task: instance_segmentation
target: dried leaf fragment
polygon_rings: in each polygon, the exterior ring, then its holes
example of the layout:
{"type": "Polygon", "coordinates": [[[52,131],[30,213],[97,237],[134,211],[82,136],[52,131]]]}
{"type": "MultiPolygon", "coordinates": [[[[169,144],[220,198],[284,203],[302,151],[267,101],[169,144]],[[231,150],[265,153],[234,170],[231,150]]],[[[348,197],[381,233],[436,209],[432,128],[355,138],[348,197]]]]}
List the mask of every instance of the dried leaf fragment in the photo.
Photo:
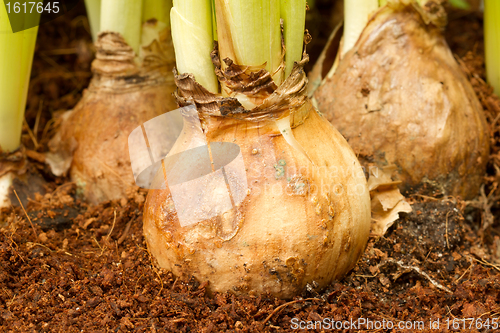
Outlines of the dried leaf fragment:
{"type": "Polygon", "coordinates": [[[371,201],[372,223],[372,234],[379,236],[383,236],[387,231],[399,217],[399,213],[402,212],[408,213],[412,211],[410,204],[405,199],[396,185],[401,182],[392,180],[392,175],[397,168],[393,165],[381,169],[376,167],[370,170],[370,176],[368,180],[368,187],[370,191],[371,201]]]}

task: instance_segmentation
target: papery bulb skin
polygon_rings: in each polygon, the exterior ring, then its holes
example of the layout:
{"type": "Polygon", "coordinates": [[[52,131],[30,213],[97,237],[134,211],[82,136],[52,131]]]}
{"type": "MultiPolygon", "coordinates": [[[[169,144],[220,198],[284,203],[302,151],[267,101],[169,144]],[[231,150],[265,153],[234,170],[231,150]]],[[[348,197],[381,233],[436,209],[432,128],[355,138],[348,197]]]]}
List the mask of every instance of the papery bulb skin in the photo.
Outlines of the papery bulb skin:
{"type": "MultiPolygon", "coordinates": [[[[470,198],[477,195],[485,170],[489,152],[489,139],[487,125],[483,111],[470,83],[455,60],[444,39],[439,28],[426,11],[414,5],[397,5],[392,8],[382,7],[369,22],[355,45],[342,59],[333,76],[325,78],[314,94],[315,104],[328,120],[342,133],[359,156],[363,166],[373,161],[379,166],[397,164],[402,190],[415,191],[425,184],[437,193],[470,198]]],[[[430,0],[429,5],[437,6],[430,0]]]]}
{"type": "Polygon", "coordinates": [[[131,131],[141,124],[159,115],[177,108],[173,93],[175,85],[171,71],[174,60],[163,60],[163,64],[150,71],[146,68],[149,64],[137,65],[134,59],[135,55],[133,51],[119,34],[107,32],[100,34],[96,47],[98,51],[92,66],[93,78],[82,98],[73,110],[65,113],[60,129],[50,144],[51,149],[62,163],[57,168],[62,173],[69,167],[71,180],[76,183],[79,193],[88,201],[94,204],[104,201],[125,197],[127,189],[135,185],[131,170],[128,146],[128,137],[131,131]]]}
{"type": "MultiPolygon", "coordinates": [[[[229,291],[238,294],[257,294],[268,293],[281,298],[291,298],[302,293],[309,283],[320,290],[352,269],[365,249],[370,229],[370,199],[364,172],[352,150],[343,137],[306,101],[291,116],[291,131],[305,153],[289,144],[277,127],[276,122],[264,112],[262,121],[252,121],[252,111],[241,120],[239,110],[226,110],[219,116],[200,112],[201,124],[213,154],[215,144],[232,143],[239,146],[241,163],[231,162],[225,169],[226,181],[216,181],[216,173],[196,185],[186,182],[183,193],[175,193],[174,185],[166,189],[149,190],[143,218],[145,236],[149,250],[160,266],[183,278],[195,277],[200,281],[208,281],[209,293],[229,291]],[[174,199],[178,194],[194,204],[183,207],[174,199]],[[194,224],[181,218],[185,213],[183,208],[192,210],[194,224]],[[224,209],[224,196],[231,192],[232,209],[224,209]],[[218,212],[208,219],[196,218],[205,215],[218,212]]],[[[175,144],[178,151],[189,148],[189,140],[182,139],[175,144]]]]}

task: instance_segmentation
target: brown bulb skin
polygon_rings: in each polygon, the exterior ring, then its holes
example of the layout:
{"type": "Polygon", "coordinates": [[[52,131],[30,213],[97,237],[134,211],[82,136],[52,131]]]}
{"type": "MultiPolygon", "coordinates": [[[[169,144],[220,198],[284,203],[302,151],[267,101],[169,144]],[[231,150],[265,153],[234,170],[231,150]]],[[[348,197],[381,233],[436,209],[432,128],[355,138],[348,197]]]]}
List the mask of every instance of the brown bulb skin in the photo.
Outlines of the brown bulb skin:
{"type": "MultiPolygon", "coordinates": [[[[145,204],[144,231],[149,250],[160,266],[183,278],[195,277],[200,281],[208,281],[208,292],[232,292],[238,294],[257,294],[268,293],[281,298],[291,298],[302,293],[309,283],[320,290],[335,280],[342,278],[355,264],[365,249],[370,229],[370,200],[363,171],[352,150],[342,136],[307,102],[304,108],[310,108],[296,126],[292,126],[293,135],[307,153],[308,157],[287,143],[271,120],[255,123],[223,117],[207,117],[202,121],[208,142],[228,142],[238,144],[245,162],[244,180],[248,187],[243,200],[232,210],[189,226],[180,226],[176,207],[169,189],[150,190],[145,204]]],[[[208,184],[202,195],[207,201],[226,190],[226,186],[212,187],[208,184]]],[[[185,195],[197,198],[201,190],[195,188],[184,191],[185,195]]],[[[196,206],[191,209],[217,209],[217,201],[209,206],[196,206]]]]}
{"type": "Polygon", "coordinates": [[[127,188],[135,186],[128,149],[128,135],[136,128],[148,120],[177,108],[173,93],[175,86],[172,72],[164,68],[173,66],[167,62],[151,71],[145,65],[141,66],[137,65],[134,52],[119,34],[107,32],[100,34],[96,47],[98,51],[92,65],[93,77],[91,83],[76,107],[65,114],[58,132],[49,145],[57,160],[65,162],[61,168],[63,172],[69,168],[71,180],[77,184],[78,193],[88,201],[94,204],[104,201],[126,197],[127,188]]]}
{"type": "Polygon", "coordinates": [[[443,37],[440,28],[424,21],[425,15],[410,6],[401,6],[395,9],[383,8],[371,19],[353,48],[343,58],[333,76],[325,78],[313,95],[320,111],[346,138],[365,166],[372,161],[381,167],[390,164],[397,164],[402,189],[406,191],[416,191],[423,186],[433,189],[431,193],[459,196],[468,199],[477,195],[485,170],[489,152],[489,138],[487,125],[483,111],[471,85],[454,58],[443,37]]]}

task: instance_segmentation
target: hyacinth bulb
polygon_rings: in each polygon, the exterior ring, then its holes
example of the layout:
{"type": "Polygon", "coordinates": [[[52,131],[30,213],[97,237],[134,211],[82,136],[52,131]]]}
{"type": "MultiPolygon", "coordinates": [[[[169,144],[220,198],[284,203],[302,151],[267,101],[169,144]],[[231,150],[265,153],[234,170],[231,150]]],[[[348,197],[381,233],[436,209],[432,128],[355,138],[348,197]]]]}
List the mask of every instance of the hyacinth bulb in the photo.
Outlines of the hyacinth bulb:
{"type": "Polygon", "coordinates": [[[341,59],[333,75],[327,75],[314,93],[315,104],[328,120],[346,137],[363,164],[374,163],[381,167],[396,164],[403,190],[414,191],[423,186],[429,187],[436,193],[470,198],[476,195],[484,175],[489,152],[489,140],[487,126],[482,108],[471,85],[454,58],[442,35],[443,11],[439,4],[429,0],[423,8],[411,2],[404,4],[394,1],[378,10],[369,21],[354,47],[341,59]]]}
{"type": "Polygon", "coordinates": [[[141,66],[136,64],[134,51],[119,34],[110,32],[100,33],[96,46],[97,50],[96,59],[92,64],[93,77],[89,86],[85,91],[82,98],[73,110],[65,113],[58,132],[49,144],[52,153],[48,154],[48,161],[54,173],[59,176],[69,170],[72,181],[76,183],[78,191],[88,201],[95,204],[104,201],[125,197],[128,188],[135,185],[131,171],[127,143],[130,132],[140,124],[159,115],[177,108],[173,93],[175,86],[171,70],[174,60],[169,32],[164,38],[171,44],[162,50],[163,44],[154,42],[147,48],[141,50],[147,53],[141,66]]]}
{"type": "MultiPolygon", "coordinates": [[[[200,281],[208,281],[208,292],[230,292],[249,294],[270,293],[276,297],[290,298],[304,291],[308,284],[321,288],[342,277],[355,265],[365,248],[370,230],[370,199],[364,172],[352,150],[342,136],[313,107],[305,95],[306,80],[302,66],[297,66],[288,79],[266,98],[258,97],[263,103],[248,111],[235,98],[225,98],[211,93],[195,82],[192,75],[184,74],[176,77],[178,102],[184,109],[184,126],[166,158],[158,165],[157,173],[146,185],[153,184],[147,196],[143,221],[148,248],[160,266],[183,278],[195,277],[200,281]]],[[[163,142],[146,132],[149,142],[163,142]]],[[[240,91],[244,91],[245,82],[239,81],[240,91]]],[[[151,150],[160,152],[153,144],[151,150]]]]}

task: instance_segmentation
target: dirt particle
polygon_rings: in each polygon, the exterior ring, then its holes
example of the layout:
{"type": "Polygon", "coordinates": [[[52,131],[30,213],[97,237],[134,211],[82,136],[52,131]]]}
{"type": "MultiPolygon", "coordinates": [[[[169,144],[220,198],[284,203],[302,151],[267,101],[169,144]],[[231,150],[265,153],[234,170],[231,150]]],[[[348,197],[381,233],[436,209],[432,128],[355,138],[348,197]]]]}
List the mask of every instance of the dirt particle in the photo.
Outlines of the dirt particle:
{"type": "Polygon", "coordinates": [[[104,268],[101,273],[102,278],[103,276],[102,284],[104,287],[108,287],[112,286],[114,278],[115,277],[114,272],[107,268],[104,268]]]}
{"type": "Polygon", "coordinates": [[[46,233],[40,233],[38,236],[38,240],[39,238],[40,242],[44,243],[48,241],[48,238],[46,233]]]}

